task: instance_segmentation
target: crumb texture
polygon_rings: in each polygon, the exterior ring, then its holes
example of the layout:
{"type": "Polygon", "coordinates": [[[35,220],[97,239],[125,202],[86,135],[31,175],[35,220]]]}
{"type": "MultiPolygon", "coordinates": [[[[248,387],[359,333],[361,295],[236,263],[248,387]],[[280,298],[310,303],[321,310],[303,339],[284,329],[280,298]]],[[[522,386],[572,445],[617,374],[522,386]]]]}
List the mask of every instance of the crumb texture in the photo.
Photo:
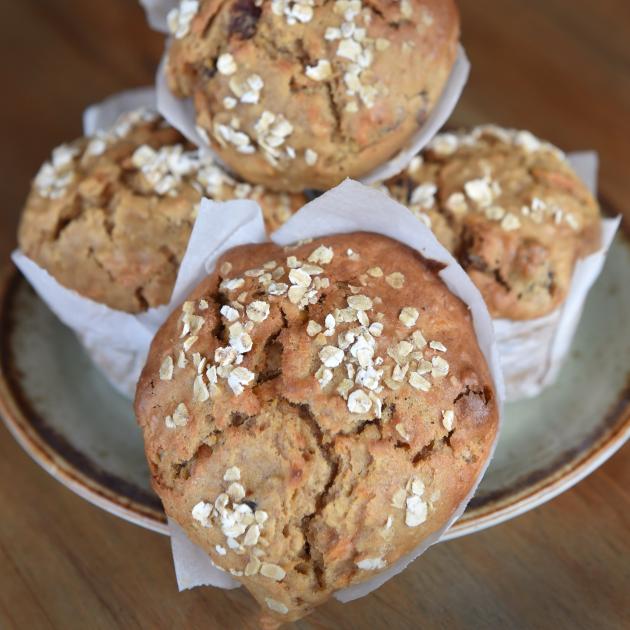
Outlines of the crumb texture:
{"type": "Polygon", "coordinates": [[[124,114],[110,130],[57,147],[35,177],[23,213],[18,237],[21,250],[63,285],[112,308],[133,313],[168,303],[202,196],[220,201],[235,198],[250,198],[260,203],[269,230],[275,229],[305,202],[303,196],[267,192],[261,187],[239,182],[228,175],[207,156],[203,155],[153,111],[140,109],[124,114]]]}
{"type": "Polygon", "coordinates": [[[143,433],[154,485],[167,511],[210,556],[215,565],[239,578],[269,614],[281,620],[298,619],[342,587],[366,580],[416,547],[425,537],[442,528],[469,491],[486,460],[497,429],[497,411],[492,382],[465,305],[448,291],[432,266],[402,244],[374,234],[358,233],[324,238],[285,249],[273,244],[244,246],[226,253],[213,273],[189,297],[157,334],[137,391],[136,411],[143,433]]]}
{"type": "Polygon", "coordinates": [[[438,239],[453,253],[480,290],[493,317],[523,320],[544,316],[559,307],[567,297],[576,260],[594,252],[600,246],[601,218],[597,202],[571,168],[562,152],[526,131],[515,131],[487,125],[468,132],[439,134],[424,152],[415,158],[405,172],[384,183],[383,189],[409,208],[432,229],[438,239]]]}
{"type": "Polygon", "coordinates": [[[253,0],[185,1],[171,13],[170,26],[174,38],[168,54],[167,81],[175,96],[193,98],[199,132],[228,165],[244,179],[278,190],[329,189],[347,177],[359,178],[397,153],[425,120],[438,99],[455,60],[459,29],[459,16],[453,0],[403,0],[396,2],[377,0],[272,0],[264,3],[253,0]],[[394,67],[404,67],[406,72],[391,72],[394,67]]]}

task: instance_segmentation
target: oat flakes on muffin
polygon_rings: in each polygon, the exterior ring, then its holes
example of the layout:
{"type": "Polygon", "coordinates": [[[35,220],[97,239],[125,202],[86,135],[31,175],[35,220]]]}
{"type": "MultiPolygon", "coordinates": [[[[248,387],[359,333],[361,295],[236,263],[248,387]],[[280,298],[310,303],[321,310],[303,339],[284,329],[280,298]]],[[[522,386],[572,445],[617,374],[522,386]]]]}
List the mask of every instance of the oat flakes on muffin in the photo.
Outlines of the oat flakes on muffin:
{"type": "Polygon", "coordinates": [[[489,455],[497,431],[498,411],[492,380],[475,335],[469,310],[439,279],[435,266],[404,245],[377,234],[356,233],[326,237],[286,248],[271,244],[241,246],[226,253],[217,264],[217,270],[198,286],[155,336],[137,391],[135,406],[155,489],[166,511],[209,556],[215,565],[237,577],[275,620],[286,621],[300,618],[339,589],[369,579],[417,547],[428,536],[444,526],[472,488],[489,455]]]}
{"type": "Polygon", "coordinates": [[[167,83],[176,97],[193,97],[198,130],[226,164],[247,181],[263,184],[275,190],[329,189],[347,177],[360,178],[397,153],[424,122],[438,99],[454,63],[459,35],[459,16],[453,0],[257,0],[184,0],[170,14],[169,23],[173,38],[166,65],[167,83]]]}
{"type": "Polygon", "coordinates": [[[576,261],[600,247],[601,216],[597,202],[557,148],[534,137],[530,132],[505,129],[490,124],[465,132],[440,134],[410,165],[405,172],[385,182],[386,191],[413,211],[432,228],[438,240],[452,252],[480,290],[493,317],[522,320],[540,317],[558,308],[567,297],[576,261]]]}
{"type": "Polygon", "coordinates": [[[110,130],[58,147],[36,176],[24,209],[18,236],[22,251],[63,285],[112,308],[133,313],[168,303],[182,258],[185,252],[200,200],[204,196],[220,201],[235,198],[251,198],[261,205],[268,230],[273,231],[307,200],[301,195],[274,193],[233,179],[208,157],[202,155],[156,113],[148,109],[138,109],[122,116],[110,130]]]}

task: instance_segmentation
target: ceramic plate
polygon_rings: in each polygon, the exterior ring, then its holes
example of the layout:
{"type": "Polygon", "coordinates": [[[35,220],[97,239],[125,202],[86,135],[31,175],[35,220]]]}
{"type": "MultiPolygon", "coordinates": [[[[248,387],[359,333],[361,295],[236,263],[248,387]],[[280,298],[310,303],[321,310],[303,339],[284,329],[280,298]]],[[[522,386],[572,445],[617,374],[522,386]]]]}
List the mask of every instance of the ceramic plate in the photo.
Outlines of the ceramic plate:
{"type": "MultiPolygon", "coordinates": [[[[165,519],[159,500],[151,490],[140,432],[134,421],[130,402],[116,393],[91,364],[75,337],[57,320],[13,269],[4,284],[0,298],[0,410],[11,432],[32,457],[52,475],[87,500],[123,518],[153,530],[167,533],[165,519]]],[[[556,385],[534,400],[507,405],[503,430],[494,458],[467,511],[446,535],[449,539],[497,524],[535,507],[572,486],[612,455],[630,436],[630,328],[627,317],[630,312],[630,242],[619,234],[611,250],[603,273],[590,295],[570,357],[556,385]]]]}

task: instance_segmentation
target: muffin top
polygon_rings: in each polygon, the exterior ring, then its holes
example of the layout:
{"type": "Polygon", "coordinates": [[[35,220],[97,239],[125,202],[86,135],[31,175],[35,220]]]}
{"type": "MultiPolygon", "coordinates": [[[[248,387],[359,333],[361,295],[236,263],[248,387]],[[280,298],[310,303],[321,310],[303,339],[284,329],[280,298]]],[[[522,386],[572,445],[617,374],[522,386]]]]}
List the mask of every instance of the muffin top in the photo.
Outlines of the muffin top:
{"type": "Polygon", "coordinates": [[[359,0],[277,0],[267,1],[245,0],[184,0],[168,16],[173,37],[166,67],[168,85],[177,97],[193,97],[199,132],[233,170],[245,179],[278,190],[329,189],[347,177],[359,178],[396,154],[427,117],[439,97],[454,62],[459,34],[459,17],[453,0],[374,0],[366,3],[359,0]]]}
{"type": "Polygon", "coordinates": [[[167,511],[211,557],[216,566],[238,577],[269,613],[283,620],[297,619],[337,590],[372,577],[417,547],[426,537],[442,528],[470,491],[486,461],[497,430],[498,412],[490,372],[478,345],[468,308],[445,287],[436,272],[440,267],[399,242],[369,232],[324,237],[289,248],[268,244],[242,246],[226,253],[217,264],[217,271],[205,279],[157,333],[139,383],[135,405],[154,485],[167,511]]]}
{"type": "Polygon", "coordinates": [[[271,193],[260,187],[238,182],[229,176],[207,156],[202,155],[156,113],[147,109],[138,109],[122,116],[111,129],[56,148],[35,178],[24,209],[18,236],[19,244],[24,253],[52,275],[59,283],[111,308],[134,313],[169,302],[202,195],[220,201],[236,198],[251,198],[261,205],[268,229],[275,229],[306,201],[303,196],[271,193]]]}
{"type": "Polygon", "coordinates": [[[421,155],[415,157],[405,172],[385,182],[386,192],[408,207],[430,226],[441,243],[449,249],[468,273],[481,292],[493,317],[526,320],[547,315],[563,303],[569,290],[575,262],[600,247],[601,218],[597,202],[572,169],[561,151],[548,143],[540,141],[527,131],[515,131],[488,125],[475,128],[469,132],[439,134],[421,155]]]}

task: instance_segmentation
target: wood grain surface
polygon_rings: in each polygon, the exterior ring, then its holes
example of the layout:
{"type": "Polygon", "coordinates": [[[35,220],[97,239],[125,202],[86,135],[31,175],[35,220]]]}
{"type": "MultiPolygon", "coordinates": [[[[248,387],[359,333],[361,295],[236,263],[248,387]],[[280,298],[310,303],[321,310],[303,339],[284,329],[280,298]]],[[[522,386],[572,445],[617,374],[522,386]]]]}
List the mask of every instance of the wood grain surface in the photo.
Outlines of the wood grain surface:
{"type": "MultiPolygon", "coordinates": [[[[568,493],[518,519],[467,538],[437,545],[405,572],[368,597],[346,605],[330,602],[296,628],[559,628],[630,628],[630,448],[628,444],[609,462],[568,493]]],[[[243,591],[223,592],[209,588],[177,593],[167,539],[118,520],[74,496],[30,461],[2,426],[0,434],[0,629],[218,628],[256,628],[256,610],[252,599],[243,591]]],[[[618,0],[461,0],[463,40],[473,65],[472,76],[452,121],[455,125],[490,122],[527,128],[568,150],[597,148],[601,158],[601,187],[604,197],[630,220],[630,2],[618,0]]],[[[54,145],[79,135],[84,106],[122,89],[151,83],[163,38],[149,30],[135,1],[24,0],[4,3],[0,25],[4,91],[0,103],[3,130],[0,163],[3,208],[0,218],[0,259],[5,262],[15,242],[15,227],[31,177],[54,145]]]]}

